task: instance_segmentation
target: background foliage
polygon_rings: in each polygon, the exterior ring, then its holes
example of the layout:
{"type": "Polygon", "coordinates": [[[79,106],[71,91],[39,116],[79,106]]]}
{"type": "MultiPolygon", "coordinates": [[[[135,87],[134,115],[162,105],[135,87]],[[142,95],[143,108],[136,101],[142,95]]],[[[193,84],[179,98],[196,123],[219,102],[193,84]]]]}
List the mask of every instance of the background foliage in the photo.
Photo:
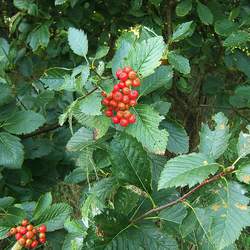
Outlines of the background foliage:
{"type": "Polygon", "coordinates": [[[12,1],[0,0],[0,157],[0,249],[9,249],[14,243],[5,237],[9,228],[27,217],[36,224],[45,223],[50,231],[45,249],[240,249],[250,249],[249,225],[250,141],[250,64],[249,53],[250,31],[250,6],[247,0],[223,1],[165,0],[88,1],[82,0],[16,0],[12,1]],[[137,116],[137,123],[124,129],[113,125],[102,113],[100,90],[110,91],[115,81],[114,75],[117,68],[130,64],[142,77],[139,104],[134,110],[137,116]],[[179,198],[183,201],[140,218],[147,211],[173,201],[179,198]],[[180,198],[194,187],[199,187],[185,199],[180,198]],[[214,179],[207,184],[202,182],[213,175],[214,179]]]}

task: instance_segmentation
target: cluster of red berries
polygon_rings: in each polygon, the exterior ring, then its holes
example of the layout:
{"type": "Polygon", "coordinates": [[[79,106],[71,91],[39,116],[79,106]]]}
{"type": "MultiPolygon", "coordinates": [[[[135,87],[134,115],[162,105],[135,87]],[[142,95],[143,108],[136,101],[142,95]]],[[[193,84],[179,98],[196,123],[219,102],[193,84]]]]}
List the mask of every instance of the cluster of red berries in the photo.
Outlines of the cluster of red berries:
{"type": "Polygon", "coordinates": [[[41,225],[39,228],[35,228],[32,224],[31,225],[27,219],[24,219],[21,223],[21,225],[16,227],[14,227],[9,231],[9,235],[11,236],[15,236],[16,239],[21,246],[26,248],[29,249],[33,249],[37,247],[39,243],[43,245],[46,241],[46,230],[47,230],[45,225],[41,225]]]}
{"type": "Polygon", "coordinates": [[[137,99],[139,94],[137,90],[132,89],[132,87],[140,87],[140,79],[138,78],[136,73],[131,67],[127,66],[122,69],[118,69],[116,73],[116,77],[120,80],[113,88],[112,92],[108,94],[104,92],[102,92],[103,99],[102,102],[103,105],[106,106],[106,110],[104,111],[105,115],[111,118],[114,124],[119,124],[124,127],[125,127],[136,122],[136,118],[135,115],[130,113],[129,109],[137,104],[137,99]]]}

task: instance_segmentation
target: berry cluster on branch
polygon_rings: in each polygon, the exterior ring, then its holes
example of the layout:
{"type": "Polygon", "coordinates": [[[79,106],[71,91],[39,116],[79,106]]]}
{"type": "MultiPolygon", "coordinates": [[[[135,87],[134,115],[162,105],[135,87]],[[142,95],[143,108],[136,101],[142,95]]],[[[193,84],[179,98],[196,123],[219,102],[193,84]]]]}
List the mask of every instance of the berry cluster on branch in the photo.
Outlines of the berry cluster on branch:
{"type": "Polygon", "coordinates": [[[102,103],[106,108],[104,112],[106,116],[111,118],[114,124],[118,124],[121,126],[125,127],[136,122],[136,116],[130,112],[130,108],[135,106],[137,103],[137,99],[139,95],[138,91],[132,88],[139,87],[141,84],[136,72],[129,66],[127,66],[122,69],[118,69],[116,73],[116,77],[118,78],[119,82],[114,85],[112,92],[108,94],[102,91],[103,98],[102,103]]]}
{"type": "Polygon", "coordinates": [[[24,219],[19,226],[11,228],[11,230],[9,232],[9,236],[15,236],[16,239],[21,246],[26,248],[29,249],[33,249],[35,248],[40,244],[38,243],[43,244],[46,242],[46,230],[47,230],[45,225],[42,225],[37,228],[35,228],[32,224],[31,225],[27,219],[24,219]]]}

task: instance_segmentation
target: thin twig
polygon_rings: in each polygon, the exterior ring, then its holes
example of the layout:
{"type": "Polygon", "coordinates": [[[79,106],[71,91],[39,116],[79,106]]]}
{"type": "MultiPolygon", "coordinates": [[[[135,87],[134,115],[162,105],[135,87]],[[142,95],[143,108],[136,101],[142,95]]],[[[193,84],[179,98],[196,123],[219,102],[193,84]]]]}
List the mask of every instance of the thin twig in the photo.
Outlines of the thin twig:
{"type": "Polygon", "coordinates": [[[204,181],[197,186],[190,190],[190,191],[179,198],[175,200],[161,206],[151,209],[145,213],[143,214],[131,221],[131,223],[135,223],[143,219],[149,215],[160,211],[184,201],[185,200],[191,195],[198,190],[204,186],[217,180],[234,171],[234,166],[231,166],[227,168],[222,172],[204,181]]]}

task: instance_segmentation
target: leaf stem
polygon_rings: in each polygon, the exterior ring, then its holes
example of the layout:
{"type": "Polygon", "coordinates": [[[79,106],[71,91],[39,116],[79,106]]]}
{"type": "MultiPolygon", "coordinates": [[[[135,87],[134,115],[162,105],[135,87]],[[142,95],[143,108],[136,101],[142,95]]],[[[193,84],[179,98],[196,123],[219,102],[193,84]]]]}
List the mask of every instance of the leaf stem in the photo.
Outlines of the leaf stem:
{"type": "Polygon", "coordinates": [[[179,198],[175,200],[158,207],[156,207],[147,211],[147,212],[132,220],[131,222],[132,224],[137,222],[145,218],[153,213],[155,213],[172,206],[175,205],[180,202],[184,202],[188,197],[204,186],[209,184],[217,180],[234,171],[234,165],[233,165],[223,170],[225,171],[221,172],[214,176],[205,180],[197,186],[192,189],[188,192],[179,198]]]}

